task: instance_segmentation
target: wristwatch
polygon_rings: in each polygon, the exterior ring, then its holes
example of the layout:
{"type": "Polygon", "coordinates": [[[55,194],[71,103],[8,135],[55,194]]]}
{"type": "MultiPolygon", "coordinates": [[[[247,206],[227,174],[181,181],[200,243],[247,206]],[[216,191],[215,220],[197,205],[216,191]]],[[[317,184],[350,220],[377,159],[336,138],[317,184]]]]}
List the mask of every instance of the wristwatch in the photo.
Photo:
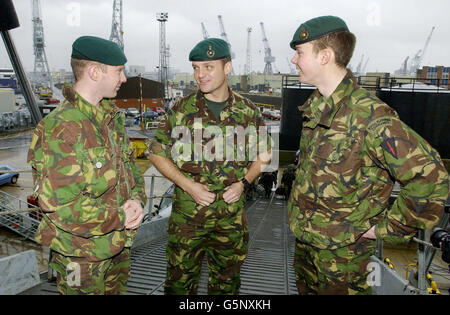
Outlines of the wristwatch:
{"type": "Polygon", "coordinates": [[[244,186],[244,190],[248,187],[249,183],[244,176],[241,180],[241,182],[242,182],[244,186]]]}

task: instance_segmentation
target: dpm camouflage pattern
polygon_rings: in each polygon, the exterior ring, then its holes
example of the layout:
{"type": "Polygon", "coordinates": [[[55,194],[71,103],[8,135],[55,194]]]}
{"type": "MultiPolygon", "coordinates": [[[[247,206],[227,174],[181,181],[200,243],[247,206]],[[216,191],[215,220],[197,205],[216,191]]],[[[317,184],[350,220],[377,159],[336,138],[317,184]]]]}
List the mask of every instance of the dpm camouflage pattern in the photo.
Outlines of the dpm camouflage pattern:
{"type": "Polygon", "coordinates": [[[367,280],[370,273],[367,268],[376,246],[376,241],[364,238],[360,238],[357,242],[348,246],[335,249],[319,249],[315,247],[303,244],[296,240],[295,245],[294,268],[298,293],[302,295],[369,295],[373,292],[367,280]]]}
{"type": "Polygon", "coordinates": [[[195,156],[196,152],[204,153],[217,134],[205,132],[208,127],[219,128],[217,132],[226,135],[226,127],[240,126],[244,128],[252,126],[258,131],[264,124],[262,116],[256,106],[230,89],[230,97],[226,106],[217,119],[208,108],[200,91],[182,99],[168,112],[160,124],[153,141],[147,143],[150,153],[172,160],[184,175],[194,181],[206,185],[216,196],[216,201],[207,207],[196,204],[192,197],[179,187],[175,187],[172,211],[168,226],[169,238],[167,249],[168,267],[166,289],[166,293],[179,294],[188,294],[196,291],[200,269],[196,264],[201,264],[204,253],[208,251],[209,268],[213,274],[209,282],[209,292],[223,294],[228,293],[237,294],[240,286],[240,267],[246,256],[248,244],[247,222],[243,213],[245,197],[242,193],[240,200],[232,204],[224,203],[223,196],[224,188],[242,179],[252,161],[249,154],[249,149],[256,146],[263,148],[259,153],[266,152],[272,144],[263,137],[251,139],[247,135],[244,141],[239,141],[238,137],[231,137],[232,141],[215,142],[213,153],[218,152],[219,146],[224,145],[224,158],[227,152],[235,152],[231,159],[209,160],[208,156],[203,155],[199,158],[195,156]],[[187,139],[191,145],[191,153],[184,159],[177,159],[172,154],[177,139],[171,133],[178,126],[186,126],[192,138],[187,139]],[[194,142],[194,132],[200,132],[201,137],[200,141],[194,142]],[[238,159],[238,150],[245,153],[244,159],[238,159]],[[215,267],[220,268],[220,273],[211,270],[215,267]],[[216,255],[212,256],[212,251],[216,251],[216,255]]]}
{"type": "Polygon", "coordinates": [[[144,205],[146,201],[143,176],[134,164],[132,150],[124,126],[124,116],[117,107],[105,99],[96,107],[88,103],[69,86],[65,86],[63,92],[66,100],[39,123],[33,135],[28,155],[28,162],[32,167],[35,186],[35,196],[45,214],[38,228],[35,238],[38,242],[65,256],[83,257],[91,261],[98,261],[110,258],[122,251],[124,247],[130,247],[136,231],[125,230],[125,213],[121,207],[129,199],[135,199],[144,205]]]}
{"type": "Polygon", "coordinates": [[[130,248],[126,248],[121,252],[112,258],[100,261],[92,262],[84,258],[63,256],[55,252],[52,253],[52,257],[49,264],[53,269],[57,271],[57,284],[58,292],[63,295],[125,295],[127,288],[127,282],[130,275],[130,269],[131,265],[130,258],[130,248]]]}
{"type": "Polygon", "coordinates": [[[303,113],[304,119],[296,177],[288,204],[290,227],[300,242],[322,249],[336,249],[353,243],[375,224],[377,237],[392,243],[409,241],[419,229],[430,229],[437,223],[442,214],[445,200],[448,198],[449,186],[448,174],[442,163],[439,154],[420,136],[400,120],[396,112],[388,106],[358,86],[353,75],[349,72],[331,96],[325,101],[317,89],[307,102],[299,108],[303,113]],[[396,179],[402,187],[398,198],[389,209],[388,202],[396,179]]]}

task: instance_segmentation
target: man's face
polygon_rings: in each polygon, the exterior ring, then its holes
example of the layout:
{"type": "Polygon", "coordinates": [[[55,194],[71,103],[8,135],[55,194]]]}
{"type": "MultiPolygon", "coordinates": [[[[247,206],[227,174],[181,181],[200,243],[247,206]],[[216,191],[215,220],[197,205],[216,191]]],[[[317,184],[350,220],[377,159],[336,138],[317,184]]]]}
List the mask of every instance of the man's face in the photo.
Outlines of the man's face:
{"type": "Polygon", "coordinates": [[[295,64],[297,69],[299,70],[299,81],[302,83],[316,85],[317,74],[320,72],[320,66],[319,55],[313,51],[313,45],[311,42],[307,42],[307,43],[296,45],[296,51],[294,56],[291,60],[291,63],[295,64]]]}
{"type": "Polygon", "coordinates": [[[126,78],[123,71],[124,69],[124,65],[117,66],[113,66],[107,65],[107,70],[105,74],[104,72],[100,84],[101,92],[105,98],[111,98],[115,97],[122,84],[126,82],[126,78]]]}
{"type": "Polygon", "coordinates": [[[194,73],[194,77],[202,93],[207,94],[211,94],[218,90],[222,89],[227,87],[227,76],[231,71],[231,62],[228,62],[224,65],[222,60],[216,60],[210,61],[192,62],[194,73]]]}

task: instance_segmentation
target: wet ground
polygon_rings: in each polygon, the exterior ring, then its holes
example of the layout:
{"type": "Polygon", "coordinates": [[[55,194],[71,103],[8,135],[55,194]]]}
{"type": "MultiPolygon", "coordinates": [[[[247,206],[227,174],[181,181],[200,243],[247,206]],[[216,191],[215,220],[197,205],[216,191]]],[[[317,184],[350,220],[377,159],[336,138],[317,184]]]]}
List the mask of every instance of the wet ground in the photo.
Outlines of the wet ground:
{"type": "MultiPolygon", "coordinates": [[[[26,201],[28,195],[32,194],[33,190],[33,183],[31,169],[27,162],[27,156],[33,130],[29,130],[20,133],[7,135],[0,135],[0,164],[7,164],[19,170],[25,170],[25,172],[21,172],[18,181],[16,185],[6,185],[0,186],[0,190],[26,201]]],[[[0,257],[4,257],[32,249],[36,251],[40,272],[47,271],[48,248],[43,247],[12,232],[5,228],[0,227],[0,257]]],[[[148,160],[138,160],[136,163],[141,170],[145,177],[147,195],[160,196],[168,189],[171,183],[167,180],[163,178],[154,178],[154,191],[150,193],[151,179],[150,175],[160,175],[160,173],[152,166],[148,160]]],[[[150,203],[149,202],[143,211],[147,214],[150,203]]],[[[154,199],[153,205],[159,204],[160,199],[154,199]]]]}

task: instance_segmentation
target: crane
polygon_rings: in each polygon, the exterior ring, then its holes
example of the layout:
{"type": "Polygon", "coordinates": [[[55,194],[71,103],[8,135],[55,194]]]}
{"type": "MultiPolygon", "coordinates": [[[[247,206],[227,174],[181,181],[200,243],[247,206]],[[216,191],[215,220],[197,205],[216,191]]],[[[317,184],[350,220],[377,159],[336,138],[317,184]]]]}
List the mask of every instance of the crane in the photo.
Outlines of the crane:
{"type": "Polygon", "coordinates": [[[289,70],[290,68],[290,73],[291,75],[295,75],[297,74],[297,70],[295,68],[289,60],[288,56],[287,58],[286,56],[286,60],[288,64],[289,70]]]}
{"type": "Polygon", "coordinates": [[[33,0],[32,5],[33,5],[32,9],[33,19],[32,17],[33,27],[33,42],[35,59],[34,68],[34,80],[36,84],[42,87],[47,86],[51,92],[53,84],[52,80],[45,50],[44,32],[41,14],[40,0],[33,0]]]}
{"type": "Polygon", "coordinates": [[[219,23],[221,32],[221,36],[224,41],[226,41],[230,49],[231,57],[233,59],[235,58],[235,54],[232,52],[231,45],[228,39],[224,26],[223,22],[222,17],[221,15],[218,15],[219,23]]]}
{"type": "Polygon", "coordinates": [[[423,49],[419,50],[413,58],[411,63],[411,67],[409,72],[411,76],[415,76],[417,71],[420,67],[430,42],[433,33],[435,29],[435,27],[433,26],[429,35],[427,39],[423,49]]]}
{"type": "Polygon", "coordinates": [[[369,58],[368,57],[365,63],[363,68],[362,69],[362,73],[366,74],[364,73],[366,73],[366,69],[369,61],[371,59],[369,58]]]}
{"type": "Polygon", "coordinates": [[[264,46],[265,52],[265,57],[264,59],[265,63],[264,74],[273,74],[272,63],[274,63],[276,59],[272,56],[271,49],[269,45],[268,41],[264,27],[264,23],[262,22],[260,23],[262,32],[264,46]]]}
{"type": "Polygon", "coordinates": [[[203,22],[201,22],[202,31],[203,39],[208,39],[210,37],[208,32],[207,31],[205,26],[203,22]]]}
{"type": "Polygon", "coordinates": [[[247,29],[248,34],[247,41],[247,49],[246,58],[245,71],[245,75],[250,75],[252,70],[251,50],[251,35],[252,29],[253,28],[249,27],[247,29]]]}
{"type": "Polygon", "coordinates": [[[360,74],[362,71],[362,66],[364,59],[364,54],[363,54],[359,63],[356,69],[356,73],[360,74]]]}
{"type": "Polygon", "coordinates": [[[123,5],[122,0],[114,0],[113,6],[112,23],[111,29],[110,40],[114,42],[124,51],[123,29],[123,17],[122,13],[123,5]]]}

